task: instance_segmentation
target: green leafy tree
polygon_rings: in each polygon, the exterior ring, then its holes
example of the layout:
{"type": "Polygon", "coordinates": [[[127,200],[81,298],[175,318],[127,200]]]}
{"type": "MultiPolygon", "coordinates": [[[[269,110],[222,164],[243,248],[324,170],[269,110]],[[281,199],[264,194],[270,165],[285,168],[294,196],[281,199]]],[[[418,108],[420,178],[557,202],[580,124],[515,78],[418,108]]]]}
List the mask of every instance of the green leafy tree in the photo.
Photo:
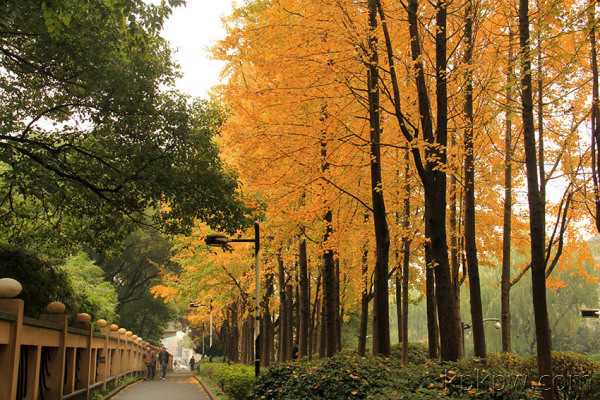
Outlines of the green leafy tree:
{"type": "Polygon", "coordinates": [[[213,102],[192,100],[171,89],[178,73],[166,42],[160,35],[164,20],[181,1],[176,0],[150,5],[141,0],[103,1],[45,0],[8,0],[0,4],[0,88],[0,104],[0,236],[9,243],[44,245],[43,233],[49,233],[49,241],[74,245],[83,241],[96,248],[115,243],[133,230],[136,223],[148,223],[142,214],[152,209],[152,223],[170,232],[185,232],[195,219],[203,220],[216,229],[234,230],[247,213],[238,197],[236,176],[222,165],[214,139],[223,120],[223,112],[213,102]]]}
{"type": "Polygon", "coordinates": [[[23,290],[19,297],[25,301],[25,315],[32,317],[36,317],[43,313],[47,305],[53,301],[60,301],[64,303],[70,313],[78,312],[80,308],[80,300],[69,283],[69,279],[65,271],[38,257],[28,252],[9,246],[0,243],[0,277],[6,277],[18,280],[23,285],[23,290]]]}
{"type": "Polygon", "coordinates": [[[67,274],[70,284],[75,292],[82,302],[82,309],[91,314],[97,319],[102,318],[111,321],[115,321],[117,317],[116,311],[118,299],[116,288],[109,282],[105,280],[104,271],[91,260],[85,252],[80,252],[74,256],[68,258],[65,264],[62,268],[67,274]]]}
{"type": "Polygon", "coordinates": [[[119,325],[131,330],[148,341],[152,343],[158,344],[170,322],[176,319],[177,315],[174,309],[160,299],[147,295],[139,299],[127,303],[119,308],[120,314],[119,325]]]}
{"type": "Polygon", "coordinates": [[[175,309],[150,293],[150,289],[162,281],[165,274],[178,275],[181,269],[179,265],[172,260],[172,242],[155,229],[138,229],[127,237],[119,248],[101,252],[89,251],[91,257],[104,272],[106,279],[116,287],[118,296],[118,303],[117,312],[120,317],[118,323],[133,331],[144,338],[158,340],[168,323],[176,317],[175,309]]]}

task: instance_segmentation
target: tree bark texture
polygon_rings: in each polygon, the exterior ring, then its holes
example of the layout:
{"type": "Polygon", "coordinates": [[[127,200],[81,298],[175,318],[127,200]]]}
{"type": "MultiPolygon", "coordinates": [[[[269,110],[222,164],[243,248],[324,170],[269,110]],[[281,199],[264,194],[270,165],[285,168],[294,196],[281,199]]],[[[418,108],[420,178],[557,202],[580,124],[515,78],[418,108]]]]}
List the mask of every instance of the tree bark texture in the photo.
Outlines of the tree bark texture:
{"type": "Polygon", "coordinates": [[[466,258],[469,281],[470,306],[474,347],[474,356],[481,358],[486,358],[486,347],[481,296],[476,237],[475,196],[475,169],[473,140],[474,134],[473,95],[473,75],[472,71],[474,35],[473,30],[474,7],[473,0],[467,0],[464,35],[466,49],[464,59],[467,69],[465,74],[466,91],[464,107],[465,126],[464,137],[464,148],[465,198],[464,213],[465,217],[464,229],[466,258]]]}
{"type": "Polygon", "coordinates": [[[510,310],[511,270],[511,244],[512,222],[512,155],[513,151],[512,144],[512,117],[511,108],[513,105],[513,89],[512,91],[514,63],[513,46],[514,35],[512,21],[509,21],[509,28],[506,97],[507,107],[505,115],[505,134],[504,149],[505,153],[504,166],[504,185],[503,230],[502,267],[501,290],[501,318],[502,352],[512,352],[511,335],[511,314],[510,310]]]}
{"type": "MultiPolygon", "coordinates": [[[[529,0],[519,0],[519,26],[521,77],[521,97],[524,140],[530,222],[531,258],[532,292],[535,324],[536,328],[537,361],[540,375],[552,376],[551,339],[547,308],[545,269],[545,244],[545,204],[541,195],[538,177],[538,162],[536,152],[536,144],[534,127],[530,38],[529,0]]],[[[544,400],[554,399],[554,394],[552,390],[543,390],[544,400]]]]}
{"type": "Polygon", "coordinates": [[[379,71],[377,28],[378,9],[376,0],[368,0],[370,33],[368,42],[369,46],[368,83],[369,93],[370,149],[371,192],[376,246],[376,257],[374,285],[373,330],[373,355],[390,355],[389,316],[388,269],[390,240],[386,214],[381,165],[380,138],[381,133],[380,120],[379,71]]]}

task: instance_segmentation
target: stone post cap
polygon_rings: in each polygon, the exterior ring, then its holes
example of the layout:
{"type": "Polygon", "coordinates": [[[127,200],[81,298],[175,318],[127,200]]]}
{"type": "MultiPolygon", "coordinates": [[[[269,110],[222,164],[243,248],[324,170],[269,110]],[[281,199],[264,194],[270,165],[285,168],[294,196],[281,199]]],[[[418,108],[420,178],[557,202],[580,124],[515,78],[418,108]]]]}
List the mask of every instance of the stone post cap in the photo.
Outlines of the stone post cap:
{"type": "Polygon", "coordinates": [[[125,333],[127,337],[131,337],[133,336],[133,332],[131,331],[126,331],[126,333],[125,333]]]}
{"type": "Polygon", "coordinates": [[[126,333],[127,332],[125,328],[119,328],[118,331],[118,333],[122,335],[126,333]]]}
{"type": "Polygon", "coordinates": [[[65,305],[61,302],[57,301],[53,301],[47,305],[46,309],[49,314],[64,314],[66,309],[65,305]]]}
{"type": "Polygon", "coordinates": [[[119,330],[119,326],[115,324],[113,324],[110,326],[110,330],[113,332],[117,332],[119,330]]]}
{"type": "Polygon", "coordinates": [[[98,319],[95,324],[99,327],[102,328],[106,327],[108,323],[107,322],[107,321],[103,319],[98,319]]]}
{"type": "Polygon", "coordinates": [[[2,278],[0,281],[0,298],[14,298],[18,296],[22,291],[22,286],[20,282],[14,279],[10,278],[2,278]]]}
{"type": "Polygon", "coordinates": [[[91,317],[90,314],[86,313],[78,313],[77,316],[77,321],[80,322],[85,322],[87,323],[91,321],[91,317]]]}

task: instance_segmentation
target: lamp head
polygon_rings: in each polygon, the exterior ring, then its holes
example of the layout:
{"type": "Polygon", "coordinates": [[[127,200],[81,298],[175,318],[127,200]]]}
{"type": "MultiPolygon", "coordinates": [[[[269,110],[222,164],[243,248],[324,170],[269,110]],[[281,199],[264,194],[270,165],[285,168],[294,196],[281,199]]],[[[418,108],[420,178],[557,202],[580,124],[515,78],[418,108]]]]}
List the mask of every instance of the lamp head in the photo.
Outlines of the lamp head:
{"type": "Polygon", "coordinates": [[[229,241],[229,239],[226,235],[217,233],[212,233],[214,234],[208,234],[205,238],[205,244],[209,246],[223,247],[226,246],[229,241]]]}
{"type": "Polygon", "coordinates": [[[580,310],[582,318],[600,318],[600,310],[596,309],[582,309],[580,310]]]}

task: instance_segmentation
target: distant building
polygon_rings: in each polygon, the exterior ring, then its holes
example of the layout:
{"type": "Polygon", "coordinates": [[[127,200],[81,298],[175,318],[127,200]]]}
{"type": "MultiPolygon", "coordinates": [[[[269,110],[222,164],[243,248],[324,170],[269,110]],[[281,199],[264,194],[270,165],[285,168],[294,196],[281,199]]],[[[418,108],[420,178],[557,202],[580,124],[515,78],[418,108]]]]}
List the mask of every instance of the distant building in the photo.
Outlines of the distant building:
{"type": "Polygon", "coordinates": [[[178,364],[187,366],[190,358],[194,355],[193,346],[191,339],[186,332],[183,331],[182,325],[176,322],[171,322],[167,328],[161,341],[169,353],[173,354],[174,360],[178,362],[178,364]]]}

